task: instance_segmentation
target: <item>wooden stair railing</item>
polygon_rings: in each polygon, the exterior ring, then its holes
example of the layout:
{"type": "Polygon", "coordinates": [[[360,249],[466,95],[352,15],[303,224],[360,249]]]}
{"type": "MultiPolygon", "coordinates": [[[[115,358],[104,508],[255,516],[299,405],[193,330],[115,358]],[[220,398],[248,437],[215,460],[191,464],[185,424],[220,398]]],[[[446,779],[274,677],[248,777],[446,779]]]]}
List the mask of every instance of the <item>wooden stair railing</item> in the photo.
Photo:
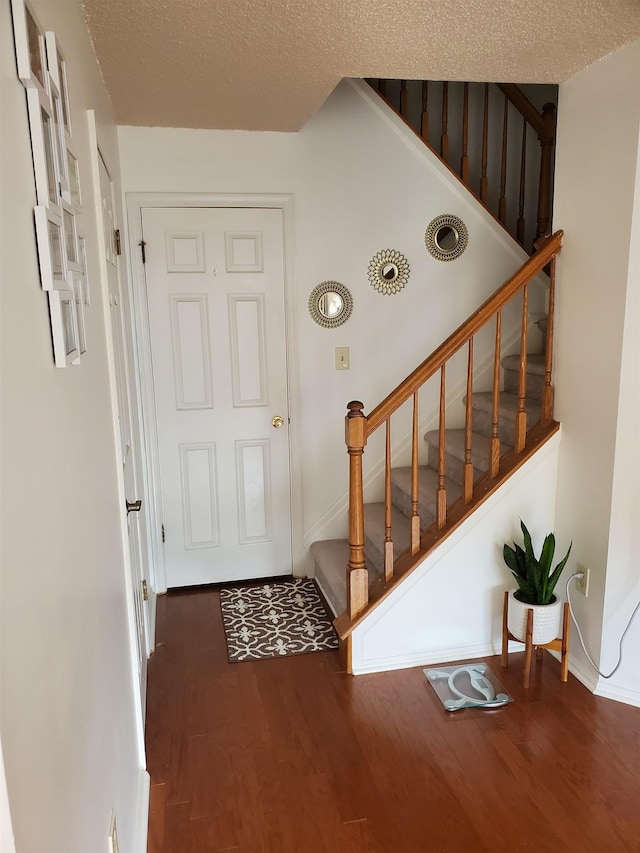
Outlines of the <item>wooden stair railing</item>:
{"type": "Polygon", "coordinates": [[[336,620],[336,629],[343,640],[348,635],[369,605],[369,580],[364,551],[365,537],[363,475],[363,454],[369,438],[379,427],[385,426],[385,517],[383,586],[389,591],[398,580],[397,566],[401,563],[403,575],[409,565],[417,565],[434,545],[452,530],[508,476],[525,460],[526,453],[557,429],[553,416],[552,362],[553,344],[553,316],[555,293],[555,259],[561,247],[563,231],[538,241],[536,253],[474,313],[388,396],[366,416],[361,402],[350,401],[345,422],[347,448],[349,457],[349,558],[347,568],[347,611],[336,620]],[[409,550],[394,560],[391,502],[391,416],[410,399],[413,403],[411,447],[411,509],[409,550]],[[462,495],[453,513],[448,505],[445,475],[446,368],[452,357],[466,346],[468,350],[466,362],[466,378],[464,472],[462,495]],[[474,482],[472,413],[474,336],[495,319],[495,341],[492,376],[492,417],[488,472],[480,481],[474,482]],[[435,523],[422,530],[419,516],[418,415],[418,396],[430,379],[439,375],[439,417],[438,476],[435,523]],[[526,408],[527,392],[528,289],[530,281],[548,265],[550,269],[546,347],[544,355],[544,382],[540,419],[536,424],[528,425],[526,408]],[[512,450],[501,453],[500,422],[500,359],[503,310],[518,294],[522,294],[521,334],[519,356],[518,401],[512,450]]]}
{"type": "Polygon", "coordinates": [[[397,101],[393,92],[395,81],[374,79],[367,81],[463,182],[488,210],[507,228],[523,247],[530,251],[534,241],[549,233],[551,225],[553,158],[556,130],[555,103],[546,103],[540,113],[518,86],[510,83],[471,84],[482,87],[482,121],[478,139],[468,140],[475,126],[470,121],[469,82],[463,84],[461,115],[457,116],[460,128],[460,156],[459,165],[451,144],[450,126],[452,118],[450,84],[446,81],[408,81],[413,85],[421,87],[421,109],[409,114],[407,80],[400,80],[397,101]],[[529,201],[530,192],[527,171],[531,164],[527,151],[527,138],[530,129],[535,134],[540,146],[537,198],[529,201]],[[501,133],[490,134],[490,90],[496,87],[504,97],[501,133]],[[510,104],[522,119],[522,133],[519,145],[521,150],[512,154],[509,149],[510,104]],[[435,117],[429,113],[429,92],[439,86],[442,109],[435,117]],[[535,236],[525,242],[526,212],[535,210],[536,219],[535,236]],[[470,184],[470,150],[477,152],[479,180],[476,186],[470,184]],[[499,187],[492,188],[489,181],[489,162],[495,162],[494,172],[499,175],[499,187]],[[508,174],[516,171],[515,166],[508,168],[517,159],[518,177],[513,184],[507,180],[508,174]],[[490,139],[500,137],[500,151],[491,151],[490,139]],[[509,201],[513,215],[507,219],[509,201]],[[515,214],[517,200],[517,219],[515,214]]]}

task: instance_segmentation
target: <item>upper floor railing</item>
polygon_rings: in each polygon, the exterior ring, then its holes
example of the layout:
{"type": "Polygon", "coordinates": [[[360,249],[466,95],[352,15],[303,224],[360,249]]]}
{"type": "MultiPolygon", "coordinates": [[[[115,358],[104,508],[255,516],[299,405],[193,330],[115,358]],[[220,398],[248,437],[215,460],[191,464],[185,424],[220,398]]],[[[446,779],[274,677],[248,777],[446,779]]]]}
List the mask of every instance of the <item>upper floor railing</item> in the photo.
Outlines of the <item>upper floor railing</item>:
{"type": "Polygon", "coordinates": [[[550,232],[552,203],[553,163],[556,128],[555,103],[546,103],[540,112],[516,84],[460,83],[375,79],[367,81],[406,121],[520,243],[530,253],[535,240],[550,232]]]}

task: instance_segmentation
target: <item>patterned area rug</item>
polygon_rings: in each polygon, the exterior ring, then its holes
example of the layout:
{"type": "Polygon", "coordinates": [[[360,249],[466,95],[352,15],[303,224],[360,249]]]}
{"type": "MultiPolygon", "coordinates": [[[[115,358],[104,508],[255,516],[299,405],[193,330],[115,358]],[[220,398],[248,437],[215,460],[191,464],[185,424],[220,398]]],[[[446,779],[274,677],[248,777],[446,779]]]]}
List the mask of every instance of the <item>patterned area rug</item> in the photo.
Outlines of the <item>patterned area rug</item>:
{"type": "Polygon", "coordinates": [[[296,578],[291,580],[272,582],[264,582],[254,586],[225,587],[220,590],[220,600],[230,663],[337,649],[338,645],[337,635],[323,605],[313,579],[296,578]]]}

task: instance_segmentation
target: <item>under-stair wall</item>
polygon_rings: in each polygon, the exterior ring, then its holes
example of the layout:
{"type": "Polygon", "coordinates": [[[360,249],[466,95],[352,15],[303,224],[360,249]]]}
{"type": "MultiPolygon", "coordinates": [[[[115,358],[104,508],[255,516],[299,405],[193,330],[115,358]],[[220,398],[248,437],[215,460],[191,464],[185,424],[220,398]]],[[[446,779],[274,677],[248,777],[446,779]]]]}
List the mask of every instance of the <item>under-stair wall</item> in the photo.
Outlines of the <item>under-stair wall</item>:
{"type": "Polygon", "coordinates": [[[352,670],[354,675],[372,672],[494,655],[500,653],[502,606],[504,590],[511,587],[510,576],[501,556],[504,542],[520,538],[519,519],[523,519],[534,533],[534,547],[539,550],[544,535],[553,529],[560,434],[558,433],[532,457],[376,608],[367,620],[354,629],[352,637],[352,670]]]}

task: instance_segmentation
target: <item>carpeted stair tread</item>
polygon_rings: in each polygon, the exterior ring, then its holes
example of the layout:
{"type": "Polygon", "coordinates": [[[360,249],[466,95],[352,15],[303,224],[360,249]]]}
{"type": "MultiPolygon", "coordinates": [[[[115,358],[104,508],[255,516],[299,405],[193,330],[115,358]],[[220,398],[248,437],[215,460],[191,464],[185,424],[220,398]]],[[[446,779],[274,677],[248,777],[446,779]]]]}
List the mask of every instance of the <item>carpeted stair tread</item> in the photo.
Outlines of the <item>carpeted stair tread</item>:
{"type": "MultiPolygon", "coordinates": [[[[429,466],[420,466],[418,470],[418,499],[421,530],[427,529],[435,519],[438,482],[438,472],[429,466]]],[[[391,476],[392,488],[392,502],[409,520],[411,516],[411,467],[392,468],[391,476]]],[[[445,486],[447,494],[447,505],[450,505],[461,496],[461,485],[448,478],[445,478],[445,486]]]]}
{"type": "MultiPolygon", "coordinates": [[[[383,574],[384,570],[385,507],[383,502],[364,504],[365,528],[365,558],[369,572],[369,580],[370,584],[383,574]]],[[[392,514],[391,519],[394,550],[394,559],[410,546],[410,528],[409,519],[392,504],[392,514]]]]}
{"type": "Polygon", "coordinates": [[[315,562],[315,577],[322,592],[336,616],[346,609],[346,572],[349,555],[349,545],[346,539],[319,540],[311,544],[310,550],[315,562]]]}
{"type": "MultiPolygon", "coordinates": [[[[527,373],[544,376],[545,372],[545,368],[546,358],[544,354],[527,354],[527,373]]],[[[519,372],[520,362],[520,356],[517,354],[504,357],[501,362],[503,367],[508,370],[514,370],[519,372]]]]}
{"type": "MultiPolygon", "coordinates": [[[[515,421],[518,409],[518,398],[517,394],[501,392],[499,403],[499,417],[508,419],[515,421]]],[[[493,405],[493,395],[491,391],[486,392],[473,392],[473,409],[483,412],[491,414],[493,405]]],[[[540,401],[529,398],[525,398],[525,408],[528,414],[531,415],[534,421],[540,417],[541,407],[540,401]]]]}

